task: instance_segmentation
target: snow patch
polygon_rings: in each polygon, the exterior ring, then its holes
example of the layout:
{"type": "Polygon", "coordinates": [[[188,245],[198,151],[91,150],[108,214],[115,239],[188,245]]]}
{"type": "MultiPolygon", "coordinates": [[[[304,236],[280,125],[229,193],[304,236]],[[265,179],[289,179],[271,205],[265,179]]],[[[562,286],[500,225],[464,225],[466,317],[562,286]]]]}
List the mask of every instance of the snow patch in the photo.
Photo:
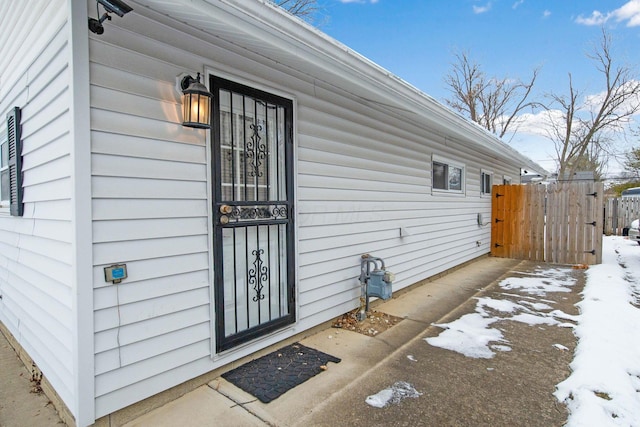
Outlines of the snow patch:
{"type": "Polygon", "coordinates": [[[550,310],[553,308],[548,304],[540,302],[536,302],[526,301],[523,300],[518,303],[528,306],[532,309],[537,311],[550,310]]]}
{"type": "Polygon", "coordinates": [[[487,297],[477,297],[475,313],[465,315],[453,322],[434,325],[446,329],[437,336],[424,339],[431,345],[458,352],[468,357],[477,358],[491,358],[495,355],[494,351],[510,351],[511,349],[499,330],[489,326],[496,322],[508,320],[524,323],[532,326],[537,325],[558,325],[562,324],[553,317],[574,320],[576,316],[570,316],[559,310],[555,310],[550,313],[545,313],[541,310],[551,310],[554,302],[539,298],[551,292],[569,292],[576,281],[571,275],[571,269],[553,268],[546,269],[538,268],[535,272],[524,277],[512,277],[502,280],[499,285],[506,290],[516,290],[536,296],[529,297],[518,294],[501,293],[506,296],[518,298],[518,303],[505,299],[498,299],[487,297]],[[497,312],[506,317],[497,317],[491,313],[497,312]],[[534,301],[523,301],[522,298],[529,298],[534,301]]]}
{"type": "MultiPolygon", "coordinates": [[[[507,313],[512,313],[520,309],[523,309],[523,306],[508,300],[500,300],[487,297],[483,297],[479,298],[475,298],[478,300],[478,307],[484,307],[489,308],[493,310],[502,312],[507,313]]],[[[475,310],[478,311],[478,309],[475,310]]]]}
{"type": "Polygon", "coordinates": [[[386,388],[375,394],[368,396],[364,401],[371,406],[379,408],[383,408],[391,404],[397,404],[404,399],[409,398],[417,398],[423,394],[419,392],[410,384],[403,381],[399,381],[394,383],[391,387],[386,388]]]}
{"type": "Polygon", "coordinates": [[[503,338],[502,332],[494,328],[488,327],[493,323],[500,319],[494,318],[487,318],[478,313],[473,313],[465,315],[451,323],[441,324],[434,324],[434,326],[440,327],[446,329],[437,336],[424,339],[431,345],[458,352],[468,357],[475,358],[492,358],[495,354],[489,349],[488,344],[492,342],[506,342],[503,338]]]}
{"type": "Polygon", "coordinates": [[[521,313],[508,319],[515,321],[531,325],[539,325],[543,324],[552,325],[557,325],[559,322],[553,318],[542,315],[538,315],[527,313],[521,313]]]}
{"type": "Polygon", "coordinates": [[[500,282],[500,287],[506,290],[518,290],[533,295],[540,296],[544,296],[548,293],[555,292],[570,292],[575,280],[570,280],[566,277],[563,279],[553,273],[552,276],[548,278],[536,277],[510,277],[500,282]]]}

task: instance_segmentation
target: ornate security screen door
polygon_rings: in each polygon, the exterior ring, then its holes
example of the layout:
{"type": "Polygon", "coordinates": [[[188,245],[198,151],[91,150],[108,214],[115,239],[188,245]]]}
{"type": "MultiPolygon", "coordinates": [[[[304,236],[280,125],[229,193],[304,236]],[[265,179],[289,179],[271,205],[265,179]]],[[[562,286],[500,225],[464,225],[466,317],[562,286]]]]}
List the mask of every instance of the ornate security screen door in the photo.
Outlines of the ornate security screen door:
{"type": "Polygon", "coordinates": [[[216,77],[211,77],[211,85],[216,105],[214,112],[213,153],[214,212],[213,216],[216,319],[216,338],[218,351],[228,349],[294,322],[295,316],[293,254],[293,233],[292,130],[293,118],[292,101],[216,77]]]}

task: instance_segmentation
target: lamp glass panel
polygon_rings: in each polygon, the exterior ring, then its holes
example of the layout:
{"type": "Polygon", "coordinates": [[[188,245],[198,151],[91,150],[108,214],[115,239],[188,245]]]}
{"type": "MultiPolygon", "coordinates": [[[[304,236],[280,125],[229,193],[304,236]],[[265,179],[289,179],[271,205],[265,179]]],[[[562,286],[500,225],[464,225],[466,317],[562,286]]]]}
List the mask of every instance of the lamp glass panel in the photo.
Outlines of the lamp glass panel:
{"type": "Polygon", "coordinates": [[[196,93],[187,93],[183,95],[183,122],[185,125],[189,124],[210,125],[210,97],[208,96],[196,93]]]}
{"type": "Polygon", "coordinates": [[[198,123],[205,124],[210,124],[210,98],[207,96],[198,94],[196,95],[197,99],[197,118],[198,123]]]}
{"type": "Polygon", "coordinates": [[[190,103],[191,94],[183,94],[182,105],[183,103],[183,123],[190,123],[191,121],[191,101],[190,103]]]}

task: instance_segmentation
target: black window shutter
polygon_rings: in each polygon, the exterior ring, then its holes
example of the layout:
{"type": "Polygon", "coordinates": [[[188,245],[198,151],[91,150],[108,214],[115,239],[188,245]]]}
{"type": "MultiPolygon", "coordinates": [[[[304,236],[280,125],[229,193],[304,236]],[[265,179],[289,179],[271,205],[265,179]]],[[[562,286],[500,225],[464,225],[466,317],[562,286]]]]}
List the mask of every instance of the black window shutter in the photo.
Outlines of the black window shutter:
{"type": "Polygon", "coordinates": [[[23,216],[23,197],[22,174],[22,152],[21,129],[21,111],[19,107],[14,107],[7,115],[8,147],[9,155],[8,160],[10,187],[10,212],[12,216],[23,216]]]}

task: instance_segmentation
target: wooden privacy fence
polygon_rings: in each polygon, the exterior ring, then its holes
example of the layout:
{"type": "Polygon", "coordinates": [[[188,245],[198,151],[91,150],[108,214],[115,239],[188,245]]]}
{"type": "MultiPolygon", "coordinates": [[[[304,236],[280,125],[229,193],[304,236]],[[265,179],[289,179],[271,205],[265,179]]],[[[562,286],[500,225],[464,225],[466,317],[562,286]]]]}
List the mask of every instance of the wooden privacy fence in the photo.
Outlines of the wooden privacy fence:
{"type": "Polygon", "coordinates": [[[566,264],[601,264],[602,252],[603,218],[603,183],[577,182],[575,183],[558,183],[546,185],[506,185],[494,186],[492,192],[492,231],[491,252],[493,256],[566,264]]]}
{"type": "Polygon", "coordinates": [[[608,235],[622,235],[624,227],[629,227],[631,223],[634,219],[640,218],[640,197],[632,197],[628,198],[608,198],[605,203],[604,224],[604,233],[608,235]]]}

